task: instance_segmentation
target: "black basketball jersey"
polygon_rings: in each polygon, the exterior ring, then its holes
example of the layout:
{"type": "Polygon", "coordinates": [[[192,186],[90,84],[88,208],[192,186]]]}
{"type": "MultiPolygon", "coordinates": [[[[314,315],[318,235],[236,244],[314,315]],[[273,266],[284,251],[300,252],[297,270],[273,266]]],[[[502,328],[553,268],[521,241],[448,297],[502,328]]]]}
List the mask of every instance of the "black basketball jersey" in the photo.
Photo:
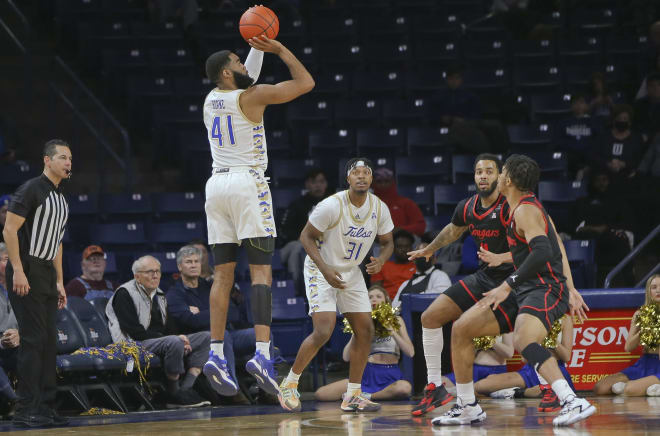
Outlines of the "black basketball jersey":
{"type": "MultiPolygon", "coordinates": [[[[534,279],[522,283],[515,286],[516,291],[520,293],[539,288],[546,289],[551,285],[564,289],[565,285],[566,279],[563,273],[562,254],[557,239],[557,235],[546,211],[534,194],[523,196],[518,206],[525,204],[531,204],[540,209],[545,222],[545,232],[549,240],[551,246],[552,252],[551,258],[536,275],[534,279]]],[[[515,223],[513,219],[514,210],[512,210],[507,220],[506,230],[509,247],[513,257],[514,265],[516,269],[523,263],[531,251],[527,241],[517,233],[515,223]]]]}
{"type": "MultiPolygon", "coordinates": [[[[483,207],[477,194],[458,203],[452,219],[452,223],[462,227],[467,226],[470,234],[478,246],[494,253],[504,253],[509,251],[506,235],[506,220],[509,210],[508,204],[503,196],[499,195],[496,201],[488,208],[483,207]]],[[[495,280],[503,280],[513,272],[513,267],[511,263],[504,263],[496,267],[489,267],[484,263],[480,261],[480,268],[495,280]]]]}

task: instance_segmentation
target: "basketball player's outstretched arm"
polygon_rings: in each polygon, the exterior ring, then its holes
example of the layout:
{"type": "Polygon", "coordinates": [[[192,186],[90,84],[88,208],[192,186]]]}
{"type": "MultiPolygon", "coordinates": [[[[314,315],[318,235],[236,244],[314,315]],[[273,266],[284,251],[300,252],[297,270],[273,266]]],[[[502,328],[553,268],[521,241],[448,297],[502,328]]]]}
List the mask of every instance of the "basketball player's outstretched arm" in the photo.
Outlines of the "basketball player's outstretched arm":
{"type": "Polygon", "coordinates": [[[308,221],[301,233],[299,239],[306,252],[313,261],[326,280],[333,288],[344,289],[346,285],[342,278],[340,273],[329,266],[324,262],[317,246],[317,241],[322,239],[323,233],[317,229],[308,221]]]}
{"type": "Polygon", "coordinates": [[[459,239],[463,233],[467,230],[467,226],[457,226],[452,223],[448,223],[428,246],[420,250],[411,251],[407,253],[411,261],[417,258],[424,257],[428,260],[432,256],[434,252],[446,246],[459,239]]]}
{"type": "Polygon", "coordinates": [[[248,42],[252,47],[260,51],[273,53],[279,56],[289,69],[292,79],[273,85],[262,84],[251,87],[247,90],[241,98],[241,103],[244,109],[248,108],[253,105],[265,107],[265,105],[286,103],[312,90],[315,85],[314,79],[301,62],[283,45],[278,41],[269,39],[264,36],[260,38],[252,38],[248,42]]]}

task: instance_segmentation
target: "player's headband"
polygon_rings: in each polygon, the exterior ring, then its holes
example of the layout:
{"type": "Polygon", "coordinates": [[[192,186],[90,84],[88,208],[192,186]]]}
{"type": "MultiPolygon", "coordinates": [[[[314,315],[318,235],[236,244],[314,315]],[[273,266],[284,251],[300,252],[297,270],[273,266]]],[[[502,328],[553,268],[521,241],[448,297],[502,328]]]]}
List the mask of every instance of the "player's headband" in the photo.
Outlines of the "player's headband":
{"type": "Polygon", "coordinates": [[[360,160],[359,160],[355,162],[348,168],[347,174],[347,178],[353,170],[358,167],[364,167],[368,169],[370,173],[373,173],[373,171],[364,161],[360,160]]]}

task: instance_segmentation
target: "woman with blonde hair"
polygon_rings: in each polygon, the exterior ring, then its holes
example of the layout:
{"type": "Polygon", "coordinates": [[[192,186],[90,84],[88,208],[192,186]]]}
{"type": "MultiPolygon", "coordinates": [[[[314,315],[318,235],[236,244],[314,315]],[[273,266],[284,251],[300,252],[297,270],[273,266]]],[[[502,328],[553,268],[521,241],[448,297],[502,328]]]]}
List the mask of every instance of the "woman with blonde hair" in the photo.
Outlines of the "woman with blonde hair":
{"type": "MultiPolygon", "coordinates": [[[[660,396],[660,360],[658,343],[651,348],[645,347],[644,353],[636,363],[621,371],[603,378],[595,384],[593,391],[598,395],[607,395],[612,394],[630,396],[660,396]]],[[[656,310],[660,311],[660,274],[654,274],[647,280],[644,306],[656,304],[658,306],[656,310]]],[[[633,315],[624,350],[630,353],[639,346],[641,329],[638,325],[639,318],[642,307],[633,315]]]]}

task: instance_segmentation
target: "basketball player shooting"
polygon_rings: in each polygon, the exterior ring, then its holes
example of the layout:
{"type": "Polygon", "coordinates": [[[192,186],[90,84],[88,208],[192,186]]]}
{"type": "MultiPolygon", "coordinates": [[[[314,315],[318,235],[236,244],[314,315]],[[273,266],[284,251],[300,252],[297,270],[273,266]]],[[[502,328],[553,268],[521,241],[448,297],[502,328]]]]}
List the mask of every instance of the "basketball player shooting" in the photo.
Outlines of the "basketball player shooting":
{"type": "Polygon", "coordinates": [[[378,235],[381,250],[378,259],[372,256],[366,267],[368,274],[377,274],[393,251],[392,231],[394,227],[388,207],[377,197],[369,192],[373,171],[371,162],[365,158],[353,158],[347,162],[345,171],[349,188],[322,201],[314,208],[300,236],[300,240],[307,254],[304,265],[304,278],[314,331],[302,343],[290,372],[281,385],[279,399],[283,408],[288,411],[301,411],[301,405],[297,388],[300,375],[319,350],[330,338],[335,326],[337,308],[346,316],[354,332],[354,342],[350,350],[349,383],[340,408],[345,411],[369,412],[380,410],[380,405],[373,402],[361,392],[361,381],[371,347],[374,328],[371,316],[371,306],[365,281],[359,266],[378,235]]]}
{"type": "Polygon", "coordinates": [[[312,90],[315,84],[313,78],[300,61],[281,43],[264,35],[247,39],[252,48],[244,65],[237,55],[227,50],[215,52],[206,61],[207,77],[218,86],[207,95],[204,104],[204,122],[207,129],[213,162],[212,173],[206,185],[206,210],[209,242],[215,258],[214,279],[210,296],[211,350],[203,371],[219,395],[231,396],[237,393],[237,383],[230,374],[224,357],[223,344],[230,291],[233,286],[238,247],[243,246],[247,253],[251,279],[251,306],[256,338],[256,353],[246,365],[246,370],[255,377],[261,389],[274,395],[279,393],[270,353],[271,295],[272,272],[271,264],[276,234],[271,195],[264,173],[267,167],[267,148],[263,114],[268,105],[286,103],[312,90]],[[260,73],[264,52],[276,54],[289,68],[291,79],[274,85],[254,84],[260,73]]]}

